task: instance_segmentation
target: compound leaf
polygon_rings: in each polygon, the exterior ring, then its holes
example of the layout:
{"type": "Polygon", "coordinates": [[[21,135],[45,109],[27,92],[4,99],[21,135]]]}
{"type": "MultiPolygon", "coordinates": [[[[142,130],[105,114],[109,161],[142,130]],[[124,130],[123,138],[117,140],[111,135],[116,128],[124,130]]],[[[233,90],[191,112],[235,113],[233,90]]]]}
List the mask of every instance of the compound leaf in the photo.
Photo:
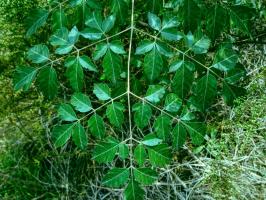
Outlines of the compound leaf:
{"type": "Polygon", "coordinates": [[[152,111],[151,107],[143,102],[144,103],[138,103],[133,105],[133,111],[135,112],[134,117],[134,121],[139,128],[141,129],[148,125],[148,123],[152,115],[152,111]]]}
{"type": "Polygon", "coordinates": [[[163,97],[165,93],[165,88],[163,86],[157,85],[150,85],[146,93],[145,99],[152,103],[156,103],[160,102],[160,101],[163,97]]]}
{"type": "Polygon", "coordinates": [[[64,124],[66,125],[56,126],[54,127],[52,131],[52,137],[55,147],[57,148],[62,146],[65,145],[70,138],[72,134],[73,128],[75,124],[64,124]]]}

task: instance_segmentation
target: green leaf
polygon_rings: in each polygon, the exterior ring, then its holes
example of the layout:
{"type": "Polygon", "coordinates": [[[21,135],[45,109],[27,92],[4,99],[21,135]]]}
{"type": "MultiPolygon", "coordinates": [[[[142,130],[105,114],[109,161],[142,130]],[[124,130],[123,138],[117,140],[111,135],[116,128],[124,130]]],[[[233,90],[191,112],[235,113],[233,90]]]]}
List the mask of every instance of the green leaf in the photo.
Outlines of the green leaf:
{"type": "Polygon", "coordinates": [[[163,167],[168,164],[170,163],[171,157],[171,151],[169,146],[165,144],[159,144],[161,145],[156,145],[158,146],[148,148],[148,153],[150,162],[153,166],[158,167],[163,167]]]}
{"type": "Polygon", "coordinates": [[[129,154],[129,149],[127,144],[122,144],[122,142],[119,146],[119,156],[122,160],[126,160],[124,159],[128,158],[129,154]]]}
{"type": "Polygon", "coordinates": [[[143,39],[145,40],[141,41],[136,49],[136,50],[135,54],[138,55],[144,54],[152,50],[155,46],[155,42],[149,40],[143,39]]]}
{"type": "Polygon", "coordinates": [[[208,13],[207,16],[206,29],[209,37],[213,40],[214,40],[220,36],[222,32],[225,28],[227,24],[229,24],[227,12],[223,7],[217,4],[214,5],[214,6],[210,8],[208,13]]]}
{"type": "Polygon", "coordinates": [[[79,32],[76,26],[74,26],[71,30],[68,35],[68,41],[70,44],[74,44],[78,41],[80,33],[79,32]]]}
{"type": "Polygon", "coordinates": [[[94,137],[101,139],[105,136],[105,125],[103,120],[102,117],[96,114],[92,115],[88,121],[88,126],[91,133],[94,137]]]}
{"type": "Polygon", "coordinates": [[[156,49],[155,47],[150,53],[145,56],[144,61],[144,73],[148,79],[148,80],[152,82],[153,81],[159,77],[163,67],[163,61],[161,56],[156,49]]]}
{"type": "Polygon", "coordinates": [[[92,108],[91,102],[88,96],[84,94],[80,93],[74,93],[76,94],[72,95],[71,100],[71,104],[75,107],[75,111],[76,110],[83,113],[88,112],[93,109],[92,108]]]}
{"type": "Polygon", "coordinates": [[[27,54],[27,58],[33,62],[34,63],[43,63],[49,60],[49,50],[47,46],[46,45],[38,44],[40,45],[36,45],[29,50],[27,54]]]}
{"type": "Polygon", "coordinates": [[[147,126],[152,115],[152,111],[151,107],[143,102],[144,103],[138,103],[133,105],[133,111],[135,112],[134,117],[134,121],[139,128],[142,129],[147,126]]]}
{"type": "Polygon", "coordinates": [[[96,145],[93,152],[93,156],[92,159],[97,161],[99,163],[107,163],[113,161],[113,160],[118,149],[119,143],[112,139],[111,139],[104,141],[100,142],[97,144],[96,145]]]}
{"type": "Polygon", "coordinates": [[[156,14],[160,12],[160,11],[163,7],[163,1],[159,0],[148,0],[147,3],[147,8],[150,12],[155,13],[156,13],[156,14]]]}
{"type": "Polygon", "coordinates": [[[170,133],[171,124],[171,120],[170,117],[166,116],[167,115],[163,115],[158,117],[157,118],[154,123],[154,129],[159,138],[163,139],[164,141],[167,140],[170,133]]]}
{"type": "Polygon", "coordinates": [[[232,48],[233,47],[229,44],[230,45],[225,45],[221,46],[217,52],[216,52],[214,60],[212,67],[213,67],[222,71],[226,71],[231,70],[235,67],[238,59],[238,55],[236,53],[232,48]]]}
{"type": "Polygon", "coordinates": [[[82,91],[83,87],[84,75],[83,70],[79,63],[76,61],[73,65],[69,66],[66,71],[66,76],[68,79],[72,88],[77,92],[78,92],[82,91]]]}
{"type": "Polygon", "coordinates": [[[246,75],[246,71],[243,65],[239,64],[238,63],[235,67],[235,68],[232,69],[228,71],[227,70],[226,77],[223,79],[230,84],[235,84],[241,80],[243,77],[244,79],[246,75]]]}
{"type": "Polygon", "coordinates": [[[180,108],[182,105],[182,101],[176,94],[172,93],[171,93],[167,95],[165,99],[164,109],[169,112],[178,112],[180,108]]]}
{"type": "Polygon", "coordinates": [[[128,182],[129,176],[129,169],[125,168],[114,168],[110,170],[109,170],[107,174],[104,177],[102,181],[102,184],[106,186],[114,188],[118,188],[123,186],[128,182]]]}
{"type": "Polygon", "coordinates": [[[128,1],[122,0],[111,0],[111,5],[110,3],[111,8],[111,12],[115,14],[117,18],[117,20],[120,24],[124,24],[125,22],[125,18],[126,20],[129,12],[128,11],[128,1]]]}
{"type": "Polygon", "coordinates": [[[102,27],[102,18],[100,13],[98,12],[92,12],[87,18],[85,24],[89,27],[96,29],[102,32],[103,32],[102,27]]]}
{"type": "Polygon", "coordinates": [[[111,91],[107,84],[100,83],[98,84],[94,84],[94,88],[93,92],[99,100],[105,101],[111,99],[111,91]]]}
{"type": "Polygon", "coordinates": [[[192,49],[192,51],[196,54],[203,54],[207,53],[208,50],[210,46],[211,42],[211,41],[207,36],[203,36],[203,37],[194,43],[191,49],[192,49]]]}
{"type": "Polygon", "coordinates": [[[49,98],[47,99],[52,99],[55,97],[56,97],[58,90],[58,83],[56,70],[51,66],[48,66],[41,69],[37,79],[39,84],[39,86],[41,90],[45,97],[49,98]]]}
{"type": "Polygon", "coordinates": [[[134,176],[136,181],[144,185],[150,185],[152,184],[157,180],[158,176],[157,172],[149,168],[134,168],[134,176]]]}
{"type": "Polygon", "coordinates": [[[195,2],[194,0],[184,0],[183,11],[183,16],[185,33],[188,33],[189,31],[194,32],[197,28],[201,18],[201,10],[195,2]]]}
{"type": "Polygon", "coordinates": [[[116,126],[117,127],[121,127],[121,126],[124,121],[124,116],[123,112],[125,109],[124,105],[122,103],[116,102],[112,102],[111,104],[107,106],[106,113],[107,117],[112,125],[116,126]]]}
{"type": "Polygon", "coordinates": [[[25,91],[27,91],[30,87],[36,75],[37,71],[37,69],[31,67],[25,66],[19,66],[18,68],[17,66],[14,76],[14,83],[13,81],[14,86],[14,90],[16,91],[22,89],[25,91]]]}
{"type": "Polygon", "coordinates": [[[105,43],[99,43],[101,44],[97,44],[96,47],[95,51],[93,53],[93,60],[98,60],[105,55],[108,49],[108,45],[105,43]]]}
{"type": "Polygon", "coordinates": [[[84,55],[83,55],[79,57],[78,56],[78,60],[80,64],[84,69],[88,69],[89,71],[98,72],[98,70],[97,70],[95,65],[88,56],[84,55]]]}
{"type": "Polygon", "coordinates": [[[243,88],[229,84],[230,83],[226,83],[226,81],[223,81],[223,87],[222,94],[223,98],[227,105],[232,106],[235,99],[245,94],[246,92],[247,91],[243,88]]]}
{"type": "Polygon", "coordinates": [[[147,156],[146,150],[145,149],[143,145],[142,144],[138,144],[134,151],[134,157],[136,161],[138,164],[138,165],[143,166],[144,163],[147,156]]]}
{"type": "Polygon", "coordinates": [[[68,121],[70,122],[78,120],[78,119],[74,111],[70,105],[66,104],[61,104],[58,110],[58,114],[60,118],[64,121],[68,121]]]}
{"type": "Polygon", "coordinates": [[[116,18],[115,15],[111,15],[105,19],[102,24],[102,28],[103,32],[108,33],[114,26],[116,18]]]}
{"type": "Polygon", "coordinates": [[[190,70],[192,67],[190,62],[185,62],[182,66],[177,69],[175,75],[173,79],[173,89],[174,93],[178,95],[181,99],[184,99],[189,92],[191,88],[194,78],[194,73],[190,70]]]}
{"type": "Polygon", "coordinates": [[[80,34],[85,38],[91,40],[97,40],[101,39],[103,35],[102,31],[94,28],[88,27],[86,27],[86,28],[82,30],[80,34]]]}
{"type": "Polygon", "coordinates": [[[144,191],[139,185],[138,181],[137,183],[132,177],[128,184],[125,190],[124,191],[125,200],[143,200],[145,192],[144,191]]]}
{"type": "Polygon", "coordinates": [[[166,16],[168,15],[164,16],[162,24],[162,30],[173,28],[177,28],[179,26],[180,22],[178,21],[178,17],[176,16],[166,16]]]}
{"type": "Polygon", "coordinates": [[[217,81],[215,77],[211,74],[208,73],[200,79],[196,84],[195,90],[194,92],[194,96],[192,96],[191,101],[192,104],[201,111],[203,112],[211,106],[214,99],[215,99],[217,92],[217,81]]]}
{"type": "Polygon", "coordinates": [[[173,136],[173,147],[179,149],[185,144],[186,138],[187,136],[185,127],[180,123],[178,123],[175,127],[172,132],[173,136]]]}
{"type": "Polygon", "coordinates": [[[184,125],[186,128],[191,138],[192,142],[192,144],[199,146],[200,145],[204,142],[204,137],[206,133],[206,125],[204,123],[200,122],[187,122],[185,123],[184,124],[184,125]]]}
{"type": "Polygon", "coordinates": [[[36,33],[37,30],[45,24],[47,19],[49,15],[49,11],[48,10],[40,9],[35,9],[37,10],[33,10],[26,21],[27,29],[26,37],[29,37],[35,33],[36,33]]]}
{"type": "Polygon", "coordinates": [[[181,66],[185,63],[184,62],[183,60],[175,60],[175,61],[171,63],[169,69],[169,73],[177,71],[180,67],[183,67],[181,66]]]}
{"type": "Polygon", "coordinates": [[[178,41],[182,39],[183,37],[183,33],[179,32],[176,28],[165,28],[167,29],[162,29],[161,32],[162,39],[163,38],[170,41],[178,41]]]}
{"type": "Polygon", "coordinates": [[[168,46],[166,45],[168,44],[158,41],[156,43],[156,47],[158,51],[161,55],[163,55],[167,57],[172,57],[172,53],[168,46]]]}
{"type": "Polygon", "coordinates": [[[64,45],[59,47],[59,48],[56,49],[55,53],[61,55],[67,54],[72,51],[72,50],[74,46],[75,45],[69,44],[68,45],[64,45]]]}
{"type": "Polygon", "coordinates": [[[119,54],[124,54],[127,52],[124,50],[123,43],[121,41],[117,40],[113,41],[109,44],[109,47],[114,53],[119,54]]]}
{"type": "Polygon", "coordinates": [[[116,84],[118,81],[120,77],[121,70],[122,64],[122,60],[120,56],[116,54],[115,54],[109,50],[107,50],[107,52],[105,56],[104,55],[103,63],[104,73],[106,77],[109,80],[113,83],[116,84]]]}
{"type": "Polygon", "coordinates": [[[156,146],[162,142],[162,140],[156,137],[156,135],[152,133],[151,133],[147,135],[143,138],[142,144],[143,144],[147,146],[156,146]]]}
{"type": "Polygon", "coordinates": [[[52,18],[52,29],[55,30],[59,29],[63,27],[67,27],[67,18],[65,14],[64,10],[61,9],[61,6],[60,9],[55,11],[54,13],[53,11],[52,18]]]}
{"type": "Polygon", "coordinates": [[[69,44],[68,40],[68,36],[69,32],[68,32],[67,28],[63,27],[62,28],[56,31],[54,35],[51,36],[49,40],[51,44],[51,45],[56,46],[68,45],[69,44]]]}
{"type": "Polygon", "coordinates": [[[160,102],[160,101],[163,97],[165,93],[165,88],[163,86],[157,85],[150,85],[146,93],[145,99],[149,101],[149,102],[156,103],[160,102]]]}
{"type": "Polygon", "coordinates": [[[76,146],[77,146],[81,149],[85,149],[88,144],[88,139],[86,134],[85,131],[84,127],[79,123],[77,123],[73,129],[72,136],[74,142],[76,146]]]}
{"type": "Polygon", "coordinates": [[[70,138],[72,134],[73,128],[75,124],[75,123],[73,124],[67,124],[59,126],[55,126],[52,131],[52,137],[55,147],[57,148],[62,146],[65,145],[70,138]]]}
{"type": "Polygon", "coordinates": [[[152,13],[148,12],[148,23],[150,26],[152,28],[158,31],[161,29],[161,19],[156,15],[152,13]]]}

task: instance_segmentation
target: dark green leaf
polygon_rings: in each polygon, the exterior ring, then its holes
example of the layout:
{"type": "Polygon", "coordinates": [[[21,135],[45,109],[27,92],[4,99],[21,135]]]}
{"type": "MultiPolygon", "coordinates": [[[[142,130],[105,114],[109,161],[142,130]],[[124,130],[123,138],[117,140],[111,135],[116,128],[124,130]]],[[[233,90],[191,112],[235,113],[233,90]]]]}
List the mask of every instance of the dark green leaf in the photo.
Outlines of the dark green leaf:
{"type": "Polygon", "coordinates": [[[73,129],[72,136],[73,140],[76,145],[77,146],[81,149],[85,149],[88,143],[88,139],[86,134],[85,131],[84,127],[79,123],[77,123],[73,129]]]}
{"type": "Polygon", "coordinates": [[[235,86],[228,83],[227,84],[225,80],[223,83],[223,87],[222,94],[223,98],[227,105],[232,106],[234,101],[236,98],[241,96],[245,94],[245,92],[246,92],[244,88],[235,86]]]}
{"type": "Polygon", "coordinates": [[[93,58],[94,60],[98,60],[105,55],[108,48],[108,45],[105,43],[101,43],[97,45],[96,44],[96,48],[93,54],[93,58]]]}
{"type": "Polygon", "coordinates": [[[78,56],[78,60],[80,64],[84,69],[88,69],[90,71],[98,72],[98,70],[97,70],[95,65],[88,56],[84,55],[83,55],[79,57],[78,56]]]}
{"type": "Polygon", "coordinates": [[[72,134],[73,128],[75,124],[65,124],[67,125],[56,126],[53,128],[52,133],[52,137],[55,147],[60,147],[66,144],[67,142],[70,138],[72,134]]]}
{"type": "Polygon", "coordinates": [[[145,56],[144,61],[144,72],[149,81],[153,81],[159,77],[163,67],[163,61],[161,56],[158,52],[156,48],[154,48],[150,53],[145,56]]]}
{"type": "Polygon", "coordinates": [[[135,112],[134,117],[134,121],[138,127],[142,129],[143,128],[147,126],[152,114],[152,110],[151,107],[143,102],[144,103],[138,103],[133,105],[133,111],[135,112]]]}
{"type": "Polygon", "coordinates": [[[135,180],[144,185],[150,185],[152,184],[157,180],[158,176],[157,172],[149,168],[134,168],[134,174],[135,180]]]}
{"type": "Polygon", "coordinates": [[[125,18],[126,20],[129,13],[128,8],[128,1],[122,0],[111,0],[111,8],[112,14],[113,12],[116,16],[119,23],[124,24],[125,22],[125,18]]]}
{"type": "Polygon", "coordinates": [[[19,66],[18,68],[17,66],[14,76],[14,90],[16,91],[22,89],[25,91],[27,91],[30,87],[36,75],[37,71],[37,69],[31,67],[25,66],[19,66]]]}
{"type": "Polygon", "coordinates": [[[172,132],[173,136],[173,147],[174,147],[178,149],[179,149],[185,144],[186,138],[187,136],[185,127],[180,123],[178,123],[175,127],[172,132]]]}
{"type": "Polygon", "coordinates": [[[104,137],[105,133],[105,125],[103,120],[102,117],[96,114],[95,114],[93,115],[92,115],[88,121],[88,126],[91,133],[94,137],[101,139],[104,137]]]}
{"type": "Polygon", "coordinates": [[[99,83],[101,84],[94,84],[94,88],[93,92],[99,100],[105,101],[111,99],[111,91],[107,84],[99,83]]]}
{"type": "Polygon", "coordinates": [[[89,97],[84,94],[80,93],[74,93],[76,94],[72,95],[71,100],[71,104],[75,107],[75,111],[76,110],[83,113],[86,112],[88,112],[93,109],[92,108],[91,102],[89,98],[89,97]]]}
{"type": "Polygon", "coordinates": [[[61,10],[55,10],[57,11],[53,12],[52,19],[52,26],[53,30],[61,29],[63,27],[67,27],[67,18],[65,14],[64,9],[63,11],[60,6],[60,9],[61,10]]]}
{"type": "Polygon", "coordinates": [[[194,0],[184,0],[183,11],[183,15],[184,25],[185,33],[188,33],[189,31],[194,32],[197,28],[200,21],[201,15],[201,10],[195,2],[194,0]]]}
{"type": "Polygon", "coordinates": [[[122,103],[116,102],[112,102],[111,104],[107,106],[106,113],[107,116],[111,124],[117,127],[121,127],[121,126],[124,121],[124,116],[123,112],[125,109],[124,105],[122,103]]]}
{"type": "Polygon", "coordinates": [[[159,138],[164,139],[162,140],[167,140],[170,133],[171,123],[171,121],[170,117],[169,117],[165,115],[161,115],[163,116],[159,116],[155,121],[154,125],[154,129],[159,138]]]}
{"type": "Polygon", "coordinates": [[[61,104],[58,110],[58,114],[60,118],[64,121],[74,121],[78,120],[78,119],[74,111],[70,105],[66,104],[61,104]]]}
{"type": "Polygon", "coordinates": [[[129,178],[129,169],[125,168],[114,168],[110,170],[109,170],[107,174],[104,177],[102,181],[103,185],[110,187],[117,188],[121,187],[125,185],[129,178]]]}
{"type": "Polygon", "coordinates": [[[109,47],[114,53],[119,54],[124,54],[127,52],[124,50],[123,43],[121,41],[117,40],[113,41],[109,44],[109,47]]]}
{"type": "Polygon", "coordinates": [[[145,149],[143,145],[142,144],[138,144],[134,151],[134,157],[136,161],[138,164],[138,165],[143,166],[144,163],[147,156],[146,150],[145,149]]]}
{"type": "Polygon", "coordinates": [[[157,85],[150,85],[146,93],[145,99],[152,103],[156,103],[160,102],[160,101],[163,97],[165,93],[165,88],[163,86],[157,85]]]}
{"type": "Polygon", "coordinates": [[[127,144],[125,144],[121,143],[119,146],[119,157],[124,160],[127,158],[128,158],[129,154],[129,149],[127,144]]]}
{"type": "Polygon", "coordinates": [[[148,149],[149,159],[152,165],[156,167],[163,167],[168,164],[170,163],[171,157],[171,152],[170,147],[165,144],[161,144],[154,147],[149,147],[148,149]]]}
{"type": "Polygon", "coordinates": [[[164,109],[169,112],[178,112],[180,108],[182,105],[182,101],[176,94],[172,93],[170,94],[168,94],[165,99],[164,109]]]}
{"type": "Polygon", "coordinates": [[[42,9],[38,9],[33,11],[32,11],[28,18],[26,22],[27,28],[27,30],[26,37],[30,37],[32,34],[36,33],[37,29],[38,29],[45,24],[47,19],[49,15],[49,11],[42,9]]]}
{"type": "Polygon", "coordinates": [[[115,23],[116,17],[114,15],[110,15],[109,17],[104,20],[102,24],[102,28],[103,32],[107,33],[108,32],[113,28],[115,23]]]}
{"type": "Polygon", "coordinates": [[[145,192],[144,191],[139,185],[138,181],[137,183],[132,177],[128,184],[125,190],[124,191],[125,200],[143,200],[145,192]]]}
{"type": "Polygon", "coordinates": [[[121,70],[122,64],[122,60],[120,56],[116,54],[115,54],[109,50],[107,50],[107,52],[103,60],[103,63],[104,73],[107,79],[111,81],[113,83],[117,83],[118,79],[119,81],[121,70]]]}
{"type": "Polygon", "coordinates": [[[82,68],[78,62],[75,62],[74,64],[68,67],[66,72],[66,76],[68,79],[72,88],[77,92],[78,92],[82,91],[83,87],[83,83],[84,77],[83,69],[82,68]]]}
{"type": "Polygon", "coordinates": [[[36,45],[29,50],[27,56],[27,58],[33,62],[34,63],[43,63],[49,60],[49,50],[47,46],[46,45],[38,44],[40,45],[36,45]]]}
{"type": "Polygon", "coordinates": [[[135,54],[138,55],[144,54],[150,51],[154,48],[155,44],[155,42],[148,40],[144,39],[146,40],[141,41],[136,49],[136,50],[135,54]]]}
{"type": "Polygon", "coordinates": [[[187,123],[183,123],[187,130],[191,138],[192,142],[192,144],[197,145],[201,145],[204,141],[204,137],[206,133],[206,125],[204,123],[198,122],[185,122],[187,123]]]}

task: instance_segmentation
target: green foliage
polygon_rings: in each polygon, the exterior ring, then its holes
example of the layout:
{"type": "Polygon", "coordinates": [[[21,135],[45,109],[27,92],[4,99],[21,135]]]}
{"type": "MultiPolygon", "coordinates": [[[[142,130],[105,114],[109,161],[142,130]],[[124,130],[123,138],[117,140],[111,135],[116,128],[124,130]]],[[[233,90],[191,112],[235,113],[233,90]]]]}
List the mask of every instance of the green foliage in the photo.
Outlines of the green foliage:
{"type": "Polygon", "coordinates": [[[238,54],[233,48],[230,34],[232,30],[241,32],[245,35],[252,37],[252,33],[249,22],[252,17],[249,13],[253,10],[246,6],[233,6],[229,3],[213,5],[195,0],[172,1],[170,8],[164,5],[162,1],[153,0],[146,3],[133,1],[131,6],[130,2],[125,0],[113,0],[100,3],[96,1],[75,1],[57,2],[52,2],[50,10],[39,10],[32,13],[29,18],[27,36],[35,35],[42,27],[49,27],[46,38],[43,42],[30,48],[27,58],[32,63],[31,67],[18,67],[14,80],[14,88],[27,90],[34,81],[35,77],[43,94],[50,99],[63,95],[57,91],[62,89],[67,97],[71,96],[69,103],[64,101],[58,108],[58,124],[53,124],[52,137],[56,148],[69,146],[72,138],[75,145],[84,151],[88,150],[88,141],[92,141],[94,147],[92,157],[97,163],[112,166],[103,179],[103,184],[110,187],[124,187],[124,195],[126,200],[137,199],[143,199],[144,193],[142,186],[154,183],[157,179],[157,170],[170,164],[173,152],[182,148],[187,141],[189,145],[198,146],[204,144],[207,134],[206,119],[213,110],[218,99],[222,96],[228,105],[233,105],[234,100],[245,91],[239,84],[239,80],[245,77],[245,72],[238,62],[238,54]],[[220,17],[225,21],[221,26],[220,17]],[[175,10],[176,6],[180,8],[180,12],[175,10]],[[211,12],[205,14],[210,7],[211,12]]]}

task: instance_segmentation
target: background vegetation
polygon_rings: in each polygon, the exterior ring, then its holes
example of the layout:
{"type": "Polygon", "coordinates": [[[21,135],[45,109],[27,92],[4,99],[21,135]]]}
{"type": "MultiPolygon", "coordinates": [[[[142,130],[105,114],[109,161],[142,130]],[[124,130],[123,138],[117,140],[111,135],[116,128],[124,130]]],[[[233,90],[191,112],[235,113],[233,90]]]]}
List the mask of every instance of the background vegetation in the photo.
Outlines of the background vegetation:
{"type": "MultiPolygon", "coordinates": [[[[99,186],[102,173],[90,160],[90,155],[78,150],[73,150],[71,146],[62,152],[58,152],[50,143],[50,133],[47,125],[54,119],[54,106],[58,101],[48,102],[34,88],[26,93],[14,93],[11,80],[14,68],[18,64],[23,62],[24,52],[36,38],[29,40],[24,37],[25,31],[23,22],[32,8],[45,5],[46,1],[35,0],[11,1],[0,1],[0,24],[1,28],[0,33],[0,126],[0,199],[105,199],[115,199],[116,192],[99,186]],[[91,181],[92,175],[100,180],[98,185],[91,181]]],[[[221,104],[221,112],[213,119],[213,123],[210,128],[214,131],[207,144],[198,148],[182,162],[176,163],[181,166],[174,173],[184,175],[184,170],[189,168],[192,173],[182,178],[186,181],[177,181],[173,175],[168,177],[174,179],[174,184],[166,186],[158,185],[149,188],[148,199],[163,199],[164,193],[170,190],[179,194],[179,198],[185,197],[207,199],[266,199],[265,186],[266,182],[265,151],[266,95],[265,78],[266,72],[264,68],[266,65],[265,50],[266,52],[265,37],[261,36],[253,41],[243,39],[236,47],[241,49],[242,55],[241,59],[248,71],[249,77],[247,81],[247,95],[237,100],[233,109],[221,104]]],[[[265,5],[260,1],[250,1],[249,3],[257,7],[260,11],[260,17],[257,21],[258,28],[262,33],[265,28],[265,5]]]]}

